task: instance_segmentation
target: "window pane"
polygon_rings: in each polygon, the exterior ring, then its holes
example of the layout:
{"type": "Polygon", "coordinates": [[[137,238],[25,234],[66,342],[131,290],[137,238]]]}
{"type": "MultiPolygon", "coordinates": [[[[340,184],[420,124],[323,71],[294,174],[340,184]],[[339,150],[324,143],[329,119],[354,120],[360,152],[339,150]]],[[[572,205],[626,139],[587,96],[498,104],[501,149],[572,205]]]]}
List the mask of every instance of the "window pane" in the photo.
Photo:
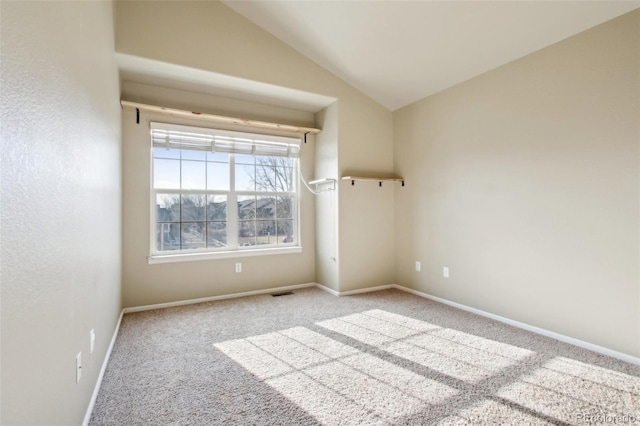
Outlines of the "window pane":
{"type": "Polygon", "coordinates": [[[273,244],[277,244],[276,227],[275,221],[256,221],[257,239],[257,245],[273,244]]]}
{"type": "Polygon", "coordinates": [[[256,163],[268,164],[273,167],[286,167],[290,168],[293,167],[293,158],[283,157],[256,156],[256,163]]]}
{"type": "Polygon", "coordinates": [[[282,167],[293,168],[294,164],[293,163],[294,160],[291,158],[284,158],[280,157],[282,158],[278,158],[279,162],[278,167],[282,167]]]}
{"type": "Polygon", "coordinates": [[[207,247],[214,248],[218,247],[219,248],[227,246],[227,239],[226,222],[207,222],[207,247]]]}
{"type": "Polygon", "coordinates": [[[207,189],[212,190],[230,190],[229,173],[229,163],[217,163],[207,162],[207,189]]]}
{"type": "Polygon", "coordinates": [[[181,244],[183,250],[192,249],[198,249],[206,247],[205,230],[206,226],[204,222],[200,222],[196,223],[181,223],[181,244]]]}
{"type": "Polygon", "coordinates": [[[256,245],[256,238],[255,221],[240,221],[238,224],[238,243],[240,247],[248,246],[252,246],[256,245]]]}
{"type": "Polygon", "coordinates": [[[293,214],[294,196],[279,196],[276,200],[276,217],[280,219],[293,219],[293,214]]]}
{"type": "Polygon", "coordinates": [[[225,163],[229,163],[229,154],[224,153],[220,153],[208,152],[206,157],[207,161],[220,162],[225,163]]]}
{"type": "Polygon", "coordinates": [[[284,243],[294,243],[294,220],[278,220],[277,225],[278,242],[281,244],[284,243]]]}
{"type": "Polygon", "coordinates": [[[294,187],[293,160],[289,158],[277,157],[256,157],[256,186],[258,191],[269,191],[273,192],[284,191],[292,191],[294,187]]]}
{"type": "Polygon", "coordinates": [[[175,222],[179,221],[180,215],[180,195],[176,194],[156,194],[156,222],[175,222]]]}
{"type": "Polygon", "coordinates": [[[252,220],[256,218],[256,213],[255,209],[256,203],[254,196],[238,196],[238,218],[242,220],[252,220]]]}
{"type": "Polygon", "coordinates": [[[227,210],[227,197],[223,195],[209,195],[207,198],[207,220],[226,220],[227,210]]]}
{"type": "Polygon", "coordinates": [[[206,163],[197,161],[182,161],[182,189],[206,189],[206,163]]]}
{"type": "Polygon", "coordinates": [[[157,238],[156,239],[156,250],[161,251],[180,250],[180,225],[177,223],[160,223],[162,224],[157,224],[156,229],[157,238]]]}
{"type": "Polygon", "coordinates": [[[278,157],[260,156],[256,156],[256,163],[261,162],[259,163],[267,164],[273,167],[277,166],[280,162],[285,161],[288,159],[285,157],[278,157]]]}
{"type": "Polygon", "coordinates": [[[258,196],[256,203],[256,219],[271,219],[275,218],[275,197],[262,197],[258,196]]]}
{"type": "Polygon", "coordinates": [[[274,192],[278,190],[280,176],[276,176],[275,168],[271,162],[271,158],[257,158],[256,164],[255,179],[256,191],[265,191],[274,192]]]}
{"type": "Polygon", "coordinates": [[[180,160],[154,159],[153,171],[154,175],[154,188],[159,189],[180,189],[180,160]]]}
{"type": "Polygon", "coordinates": [[[199,221],[205,221],[206,195],[194,194],[188,194],[182,195],[182,201],[181,220],[182,222],[199,221]]]}
{"type": "Polygon", "coordinates": [[[154,148],[153,150],[154,158],[176,159],[180,159],[180,150],[174,149],[158,148],[154,148]]]}
{"type": "Polygon", "coordinates": [[[254,165],[255,161],[255,157],[251,155],[237,154],[235,156],[235,160],[236,164],[254,165]]]}
{"type": "Polygon", "coordinates": [[[205,151],[183,150],[181,151],[182,155],[182,160],[196,160],[205,161],[207,152],[205,151]]]}
{"type": "Polygon", "coordinates": [[[285,157],[276,157],[256,156],[256,163],[268,164],[272,167],[286,167],[290,168],[293,167],[293,159],[285,157]]]}
{"type": "Polygon", "coordinates": [[[236,164],[235,171],[235,189],[241,191],[255,191],[255,165],[244,165],[236,164]]]}
{"type": "Polygon", "coordinates": [[[293,168],[285,167],[277,167],[275,171],[277,178],[277,191],[285,191],[289,192],[294,190],[294,179],[293,168]]]}

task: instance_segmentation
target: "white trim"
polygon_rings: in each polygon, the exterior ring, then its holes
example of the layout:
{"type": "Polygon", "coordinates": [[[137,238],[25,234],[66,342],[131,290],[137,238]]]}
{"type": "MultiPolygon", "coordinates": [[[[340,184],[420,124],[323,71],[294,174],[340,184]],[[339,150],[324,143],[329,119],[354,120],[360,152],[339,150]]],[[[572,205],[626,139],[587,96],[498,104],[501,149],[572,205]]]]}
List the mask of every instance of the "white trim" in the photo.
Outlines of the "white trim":
{"type": "Polygon", "coordinates": [[[124,314],[124,310],[122,310],[118,320],[111,340],[103,361],[102,366],[100,371],[86,412],[82,424],[84,426],[88,425],[94,408],[109,360],[117,337],[124,314]]]}
{"type": "Polygon", "coordinates": [[[393,288],[393,284],[386,284],[388,285],[383,285],[372,287],[361,289],[352,290],[341,292],[338,294],[341,296],[346,296],[365,293],[378,291],[385,290],[393,288]]]}
{"type": "Polygon", "coordinates": [[[280,292],[303,288],[312,287],[316,286],[316,283],[307,283],[303,284],[294,285],[258,290],[215,296],[164,303],[134,307],[124,308],[123,312],[126,314],[129,313],[174,307],[213,301],[229,299],[256,295],[267,294],[275,292],[280,292]]]}
{"type": "Polygon", "coordinates": [[[292,246],[290,247],[276,247],[261,249],[240,249],[228,251],[212,252],[185,253],[166,255],[153,255],[148,257],[148,264],[157,264],[194,261],[203,260],[209,260],[231,258],[250,257],[268,255],[280,255],[302,253],[302,246],[292,246]]]}
{"type": "Polygon", "coordinates": [[[428,299],[469,312],[498,321],[503,323],[563,342],[630,363],[636,365],[640,365],[640,358],[581,340],[541,328],[517,321],[474,308],[455,302],[395,284],[394,283],[391,287],[428,299]]]}
{"type": "Polygon", "coordinates": [[[372,292],[390,289],[395,288],[395,284],[390,284],[364,288],[340,292],[320,284],[316,284],[316,287],[333,295],[339,297],[372,292]]]}
{"type": "Polygon", "coordinates": [[[331,294],[332,295],[338,297],[341,295],[340,292],[337,291],[318,283],[316,283],[315,286],[320,289],[331,294]]]}

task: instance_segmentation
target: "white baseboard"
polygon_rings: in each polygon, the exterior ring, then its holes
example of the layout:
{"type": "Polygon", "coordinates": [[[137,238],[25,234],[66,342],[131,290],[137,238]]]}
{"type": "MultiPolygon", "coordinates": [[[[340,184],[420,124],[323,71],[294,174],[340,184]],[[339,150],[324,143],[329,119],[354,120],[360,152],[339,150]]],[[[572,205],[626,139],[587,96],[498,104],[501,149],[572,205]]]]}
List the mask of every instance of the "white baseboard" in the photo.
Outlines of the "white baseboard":
{"type": "Polygon", "coordinates": [[[84,418],[82,424],[84,426],[88,425],[94,408],[109,360],[117,337],[124,314],[124,310],[121,312],[118,320],[111,340],[101,367],[88,407],[84,418]]]}
{"type": "Polygon", "coordinates": [[[331,294],[335,296],[340,296],[340,292],[337,291],[318,283],[316,283],[315,286],[320,289],[331,294]]]}
{"type": "Polygon", "coordinates": [[[346,296],[365,293],[378,291],[385,290],[393,288],[393,284],[386,284],[388,285],[383,285],[361,289],[352,290],[343,292],[339,292],[340,297],[341,296],[346,296]]]}
{"type": "Polygon", "coordinates": [[[201,298],[172,302],[126,308],[123,310],[125,314],[130,313],[173,307],[214,301],[242,297],[288,291],[302,288],[313,287],[317,285],[316,283],[307,283],[302,284],[273,288],[251,291],[201,298]]]}
{"type": "Polygon", "coordinates": [[[342,292],[337,291],[317,283],[316,282],[315,286],[335,296],[346,296],[371,292],[385,290],[389,289],[394,288],[395,284],[390,284],[364,288],[362,289],[351,290],[342,292]]]}
{"type": "Polygon", "coordinates": [[[633,364],[640,365],[640,358],[636,357],[604,347],[534,326],[497,315],[438,297],[395,284],[394,283],[391,287],[425,298],[485,317],[525,330],[533,332],[566,343],[579,347],[633,364]]]}

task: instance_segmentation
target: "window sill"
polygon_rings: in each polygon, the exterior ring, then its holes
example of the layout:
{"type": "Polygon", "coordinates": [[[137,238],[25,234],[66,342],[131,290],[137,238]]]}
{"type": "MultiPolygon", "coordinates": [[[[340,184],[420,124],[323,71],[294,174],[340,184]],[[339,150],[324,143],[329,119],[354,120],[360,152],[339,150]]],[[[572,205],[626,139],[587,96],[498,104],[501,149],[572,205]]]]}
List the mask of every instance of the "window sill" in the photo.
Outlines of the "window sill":
{"type": "Polygon", "coordinates": [[[193,261],[222,259],[259,256],[268,255],[278,255],[300,253],[302,252],[302,247],[297,246],[293,247],[272,248],[245,250],[224,251],[216,252],[194,253],[171,254],[163,255],[153,255],[148,258],[148,264],[156,264],[193,261]]]}

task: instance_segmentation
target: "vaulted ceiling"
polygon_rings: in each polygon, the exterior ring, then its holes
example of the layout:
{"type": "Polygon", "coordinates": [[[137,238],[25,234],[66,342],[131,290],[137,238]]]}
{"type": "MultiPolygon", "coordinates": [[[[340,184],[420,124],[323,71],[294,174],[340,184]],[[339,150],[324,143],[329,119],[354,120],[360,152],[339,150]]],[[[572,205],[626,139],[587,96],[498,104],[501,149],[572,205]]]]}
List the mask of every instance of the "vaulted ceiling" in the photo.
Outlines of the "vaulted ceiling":
{"type": "Polygon", "coordinates": [[[639,1],[406,1],[224,1],[227,5],[309,58],[349,83],[392,111],[581,32],[639,7],[639,1]]]}

